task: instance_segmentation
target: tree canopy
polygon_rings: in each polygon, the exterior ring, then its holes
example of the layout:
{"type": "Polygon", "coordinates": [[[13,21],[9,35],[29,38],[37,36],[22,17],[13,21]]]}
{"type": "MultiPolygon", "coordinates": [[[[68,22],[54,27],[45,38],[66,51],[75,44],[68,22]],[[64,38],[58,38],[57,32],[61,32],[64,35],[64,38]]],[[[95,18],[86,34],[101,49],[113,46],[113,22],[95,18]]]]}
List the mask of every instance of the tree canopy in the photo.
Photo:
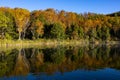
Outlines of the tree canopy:
{"type": "Polygon", "coordinates": [[[30,12],[29,10],[20,8],[16,8],[12,9],[13,8],[0,7],[0,39],[22,39],[38,39],[42,38],[47,39],[78,39],[76,40],[82,39],[86,39],[94,41],[95,40],[119,40],[120,38],[119,33],[120,35],[120,17],[117,15],[108,15],[92,13],[86,13],[80,14],[72,12],[67,12],[63,10],[61,11],[55,10],[51,8],[44,10],[37,10],[30,12]]]}

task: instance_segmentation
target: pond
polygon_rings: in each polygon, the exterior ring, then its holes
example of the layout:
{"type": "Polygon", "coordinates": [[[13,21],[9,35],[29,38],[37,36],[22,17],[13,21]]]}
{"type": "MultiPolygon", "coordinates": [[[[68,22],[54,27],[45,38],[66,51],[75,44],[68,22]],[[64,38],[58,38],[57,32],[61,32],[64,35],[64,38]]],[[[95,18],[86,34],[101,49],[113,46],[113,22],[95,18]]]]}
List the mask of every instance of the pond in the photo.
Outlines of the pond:
{"type": "Polygon", "coordinates": [[[22,48],[16,49],[18,48],[6,50],[0,50],[0,80],[120,80],[120,46],[118,45],[108,46],[104,45],[98,46],[91,45],[89,46],[81,46],[83,47],[77,46],[65,46],[49,47],[45,47],[41,48],[37,47],[26,48],[22,48]]]}

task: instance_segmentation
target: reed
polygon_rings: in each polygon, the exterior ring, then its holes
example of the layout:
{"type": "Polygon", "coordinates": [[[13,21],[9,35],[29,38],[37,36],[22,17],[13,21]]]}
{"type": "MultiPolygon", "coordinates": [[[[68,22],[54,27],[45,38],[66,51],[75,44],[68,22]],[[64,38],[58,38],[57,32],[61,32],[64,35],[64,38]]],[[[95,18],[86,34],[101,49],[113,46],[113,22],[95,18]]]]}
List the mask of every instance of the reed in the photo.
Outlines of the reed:
{"type": "Polygon", "coordinates": [[[5,48],[14,47],[24,47],[37,46],[49,46],[53,45],[51,46],[64,45],[80,45],[83,44],[81,45],[86,44],[84,45],[88,44],[87,45],[90,43],[86,40],[62,40],[48,39],[49,40],[44,39],[40,39],[38,40],[0,40],[0,47],[7,47],[5,48]]]}

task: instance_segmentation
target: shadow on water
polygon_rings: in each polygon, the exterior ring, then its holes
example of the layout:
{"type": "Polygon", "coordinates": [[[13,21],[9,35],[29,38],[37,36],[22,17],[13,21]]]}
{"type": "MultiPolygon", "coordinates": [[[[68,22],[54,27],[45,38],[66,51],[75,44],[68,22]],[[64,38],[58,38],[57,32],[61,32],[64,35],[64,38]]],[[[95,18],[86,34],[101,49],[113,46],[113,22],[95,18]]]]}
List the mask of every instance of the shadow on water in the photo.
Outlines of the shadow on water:
{"type": "Polygon", "coordinates": [[[103,45],[99,46],[91,45],[89,46],[80,47],[78,46],[60,46],[52,48],[23,48],[15,49],[4,51],[1,50],[0,53],[0,79],[11,80],[40,80],[38,79],[47,80],[74,80],[72,79],[77,80],[82,79],[86,80],[95,79],[99,80],[103,79],[116,80],[120,80],[120,45],[109,46],[103,45]]]}

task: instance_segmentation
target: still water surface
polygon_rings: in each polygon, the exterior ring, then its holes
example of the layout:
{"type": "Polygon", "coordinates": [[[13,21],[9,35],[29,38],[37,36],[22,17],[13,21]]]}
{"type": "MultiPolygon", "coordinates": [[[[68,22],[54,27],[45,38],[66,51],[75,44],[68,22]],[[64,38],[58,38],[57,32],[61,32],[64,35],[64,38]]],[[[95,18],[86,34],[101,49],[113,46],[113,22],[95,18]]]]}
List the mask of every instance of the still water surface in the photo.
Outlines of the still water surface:
{"type": "Polygon", "coordinates": [[[72,46],[66,46],[68,47],[62,46],[47,48],[38,48],[40,47],[32,48],[25,48],[6,50],[0,50],[0,80],[120,80],[120,47],[119,45],[116,45],[112,46],[90,46],[86,47],[72,46]]]}

